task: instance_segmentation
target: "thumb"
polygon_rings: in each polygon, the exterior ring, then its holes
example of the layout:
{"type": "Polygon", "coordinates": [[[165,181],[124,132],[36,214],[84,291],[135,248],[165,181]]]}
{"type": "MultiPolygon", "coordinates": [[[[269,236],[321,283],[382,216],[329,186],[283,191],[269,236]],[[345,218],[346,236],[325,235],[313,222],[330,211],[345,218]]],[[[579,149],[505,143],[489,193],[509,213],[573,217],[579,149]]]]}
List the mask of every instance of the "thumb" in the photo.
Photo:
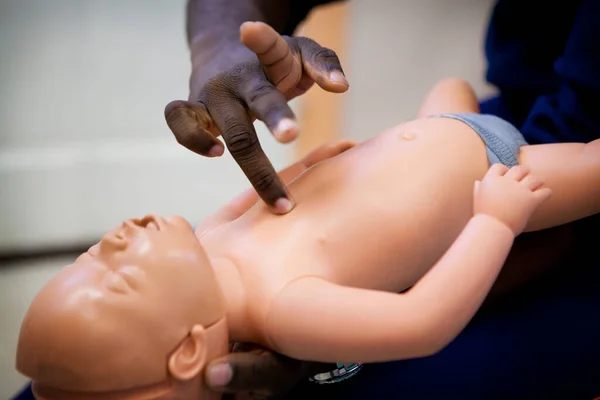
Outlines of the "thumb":
{"type": "Polygon", "coordinates": [[[207,367],[205,371],[205,379],[208,386],[215,391],[226,392],[248,392],[263,388],[268,385],[273,378],[272,363],[268,356],[263,353],[255,352],[245,352],[241,353],[233,353],[223,357],[213,360],[207,367]]]}
{"type": "Polygon", "coordinates": [[[255,394],[261,393],[268,396],[284,394],[301,379],[307,377],[308,363],[293,359],[265,350],[259,351],[253,350],[248,352],[235,352],[212,361],[205,370],[205,380],[208,386],[215,391],[222,392],[251,392],[255,394]]]}

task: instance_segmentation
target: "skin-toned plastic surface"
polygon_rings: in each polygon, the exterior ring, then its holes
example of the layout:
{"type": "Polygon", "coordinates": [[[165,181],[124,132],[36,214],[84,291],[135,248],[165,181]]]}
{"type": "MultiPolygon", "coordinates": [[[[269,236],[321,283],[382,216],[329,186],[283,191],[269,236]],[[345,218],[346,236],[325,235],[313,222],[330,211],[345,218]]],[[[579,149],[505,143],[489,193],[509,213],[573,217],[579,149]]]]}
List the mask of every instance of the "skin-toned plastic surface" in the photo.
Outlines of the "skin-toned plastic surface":
{"type": "Polygon", "coordinates": [[[147,217],[129,220],[102,238],[101,242],[64,269],[48,283],[36,297],[28,310],[21,329],[17,357],[17,369],[33,379],[33,390],[37,399],[51,400],[90,399],[163,399],[220,398],[204,386],[202,372],[207,361],[228,352],[227,323],[225,319],[225,303],[207,258],[190,225],[182,218],[147,217]]]}
{"type": "MultiPolygon", "coordinates": [[[[375,362],[427,355],[438,351],[454,337],[467,322],[487,292],[510,247],[494,229],[473,216],[473,183],[482,179],[490,167],[482,139],[464,123],[450,119],[425,117],[430,114],[478,111],[475,97],[469,85],[462,81],[451,79],[437,84],[423,104],[419,119],[402,124],[318,164],[291,181],[288,186],[297,202],[297,210],[283,217],[275,216],[249,190],[197,228],[197,233],[211,260],[228,302],[228,318],[232,340],[259,343],[294,358],[328,362],[375,362]],[[477,285],[471,285],[471,279],[483,270],[477,285]],[[444,285],[434,277],[446,273],[444,285]],[[415,285],[403,295],[395,294],[415,285]]],[[[540,230],[580,219],[600,212],[600,145],[598,141],[587,144],[573,143],[522,147],[518,160],[529,169],[528,180],[537,178],[553,191],[552,196],[521,221],[524,231],[540,230]]],[[[507,213],[515,213],[519,206],[507,194],[498,199],[507,213]]],[[[499,213],[495,218],[508,224],[499,213]]]]}
{"type": "MultiPolygon", "coordinates": [[[[516,235],[573,221],[600,212],[600,142],[531,146],[522,148],[519,167],[489,166],[484,143],[467,125],[449,118],[419,118],[391,129],[357,146],[345,140],[320,149],[281,174],[298,204],[293,213],[276,217],[252,190],[241,195],[203,223],[195,232],[206,254],[190,240],[190,227],[160,231],[162,238],[147,226],[142,230],[157,240],[145,247],[138,239],[129,241],[138,247],[125,262],[104,265],[141,265],[146,256],[163,266],[163,273],[146,273],[148,285],[161,289],[145,303],[124,310],[122,319],[98,318],[107,303],[81,299],[76,293],[112,292],[105,280],[86,278],[77,268],[93,269],[85,258],[99,259],[94,251],[64,271],[37,296],[22,327],[17,364],[20,371],[34,379],[38,388],[44,385],[73,390],[121,390],[127,387],[139,387],[170,378],[178,383],[195,375],[206,362],[184,363],[193,367],[172,368],[174,354],[196,354],[191,350],[177,352],[177,344],[194,336],[194,326],[208,332],[215,320],[226,321],[228,334],[215,341],[255,342],[296,359],[330,362],[377,362],[429,355],[442,349],[464,328],[486,296],[504,262],[516,235]],[[147,353],[143,368],[130,368],[131,357],[147,353]],[[189,315],[179,309],[198,312],[197,321],[176,316],[189,315]],[[81,353],[98,340],[98,350],[81,353]],[[85,365],[92,358],[95,362],[88,370],[85,365]],[[97,292],[81,290],[92,285],[97,292]],[[177,332],[167,327],[182,325],[177,332]],[[132,348],[122,351],[130,340],[132,348]],[[122,353],[129,357],[110,357],[122,353]]],[[[450,79],[436,86],[423,106],[424,115],[449,112],[476,112],[468,84],[450,79]],[[454,94],[455,102],[443,101],[454,94]]],[[[205,354],[203,361],[218,356],[205,354]]],[[[167,221],[153,216],[151,221],[167,221]]]]}

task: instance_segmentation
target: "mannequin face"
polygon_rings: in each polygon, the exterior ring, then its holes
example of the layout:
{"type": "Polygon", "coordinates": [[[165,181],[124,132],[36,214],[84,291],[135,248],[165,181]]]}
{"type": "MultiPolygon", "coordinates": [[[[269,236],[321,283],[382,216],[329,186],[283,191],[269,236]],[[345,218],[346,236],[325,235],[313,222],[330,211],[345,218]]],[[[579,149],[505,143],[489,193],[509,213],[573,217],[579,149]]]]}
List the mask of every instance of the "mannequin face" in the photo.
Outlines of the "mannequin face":
{"type": "Polygon", "coordinates": [[[178,308],[177,299],[198,290],[199,280],[205,286],[216,286],[214,280],[206,282],[207,276],[212,277],[211,267],[189,224],[181,218],[173,218],[167,219],[154,216],[147,216],[140,219],[129,220],[104,236],[100,243],[78,258],[73,266],[80,271],[74,274],[82,279],[71,278],[90,289],[90,293],[95,292],[117,308],[127,308],[136,313],[143,313],[145,309],[178,308]]]}
{"type": "Polygon", "coordinates": [[[128,220],[102,238],[100,242],[63,270],[46,285],[34,300],[23,323],[17,357],[17,369],[43,384],[65,390],[82,391],[122,390],[155,384],[168,379],[166,364],[170,353],[185,339],[194,325],[207,327],[221,319],[225,313],[221,292],[214,278],[211,266],[190,225],[181,218],[162,218],[150,215],[140,219],[128,220]]]}

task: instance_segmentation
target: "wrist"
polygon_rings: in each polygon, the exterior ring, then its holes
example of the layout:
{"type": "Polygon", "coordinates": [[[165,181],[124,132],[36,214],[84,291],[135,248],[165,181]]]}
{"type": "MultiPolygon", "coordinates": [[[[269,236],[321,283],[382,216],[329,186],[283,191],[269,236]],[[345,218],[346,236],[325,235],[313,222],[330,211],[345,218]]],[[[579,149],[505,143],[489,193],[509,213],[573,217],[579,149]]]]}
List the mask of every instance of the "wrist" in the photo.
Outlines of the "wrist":
{"type": "Polygon", "coordinates": [[[509,235],[513,239],[516,235],[512,228],[508,225],[499,219],[491,215],[484,213],[476,213],[472,218],[472,222],[477,224],[484,225],[496,231],[500,234],[505,234],[509,235]]]}
{"type": "Polygon", "coordinates": [[[200,33],[190,39],[189,45],[192,67],[197,68],[205,66],[212,63],[218,63],[225,58],[229,61],[252,53],[243,44],[239,39],[239,34],[237,30],[232,33],[230,29],[216,29],[200,33]]]}

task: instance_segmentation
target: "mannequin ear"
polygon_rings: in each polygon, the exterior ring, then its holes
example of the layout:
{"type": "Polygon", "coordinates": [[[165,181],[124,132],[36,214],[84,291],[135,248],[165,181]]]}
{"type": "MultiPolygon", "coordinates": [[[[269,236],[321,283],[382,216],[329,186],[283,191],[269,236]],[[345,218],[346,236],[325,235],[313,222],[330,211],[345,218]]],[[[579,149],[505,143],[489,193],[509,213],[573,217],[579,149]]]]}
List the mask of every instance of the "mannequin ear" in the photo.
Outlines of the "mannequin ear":
{"type": "Polygon", "coordinates": [[[206,363],[206,331],[201,325],[194,325],[189,334],[171,355],[168,362],[168,369],[170,374],[177,380],[184,381],[192,379],[201,373],[206,363]]]}

